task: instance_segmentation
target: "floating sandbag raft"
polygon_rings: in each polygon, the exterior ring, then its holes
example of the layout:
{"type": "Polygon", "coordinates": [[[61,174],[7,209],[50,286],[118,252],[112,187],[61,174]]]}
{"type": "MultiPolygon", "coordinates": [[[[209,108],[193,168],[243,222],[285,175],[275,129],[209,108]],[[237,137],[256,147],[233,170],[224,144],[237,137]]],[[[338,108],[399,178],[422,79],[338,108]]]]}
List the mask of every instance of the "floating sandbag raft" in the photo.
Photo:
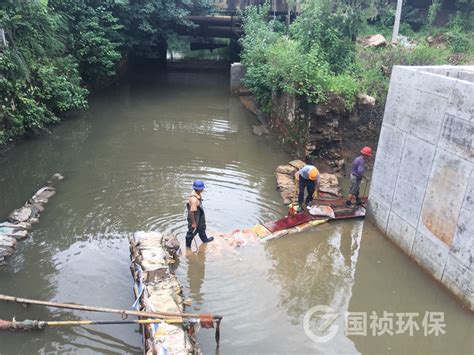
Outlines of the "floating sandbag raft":
{"type": "MultiPolygon", "coordinates": [[[[238,246],[247,244],[248,241],[255,239],[265,241],[300,232],[327,222],[333,220],[360,218],[365,216],[366,210],[363,205],[350,207],[345,206],[345,198],[341,195],[341,191],[338,179],[335,175],[331,174],[322,173],[317,197],[306,211],[296,213],[297,209],[294,208],[298,193],[298,187],[295,178],[295,173],[306,164],[300,160],[294,160],[285,165],[277,166],[276,173],[277,187],[281,194],[284,203],[289,205],[289,215],[280,219],[255,226],[250,229],[241,231],[237,230],[229,234],[220,234],[216,235],[230,241],[229,244],[238,246]]],[[[367,202],[367,197],[360,198],[364,204],[367,202]]]]}
{"type": "Polygon", "coordinates": [[[17,244],[17,240],[21,240],[27,238],[28,234],[32,227],[32,224],[38,223],[40,215],[44,210],[44,205],[48,203],[49,199],[55,195],[56,189],[52,186],[55,182],[63,180],[65,178],[60,174],[56,172],[48,181],[48,185],[41,188],[25,203],[25,205],[11,212],[8,217],[8,221],[0,223],[0,265],[5,265],[5,258],[6,258],[14,253],[17,244]]]}
{"type": "Polygon", "coordinates": [[[178,261],[179,243],[175,236],[171,235],[165,236],[158,232],[137,232],[129,239],[132,263],[131,268],[132,274],[135,281],[134,290],[136,300],[134,308],[148,312],[167,312],[180,313],[183,317],[174,318],[175,324],[166,323],[150,324],[144,324],[145,354],[201,354],[194,337],[195,332],[201,327],[210,328],[214,326],[214,322],[217,318],[216,341],[218,340],[218,326],[220,318],[209,315],[198,315],[189,317],[184,311],[184,307],[182,289],[176,277],[170,270],[170,266],[178,261]]]}

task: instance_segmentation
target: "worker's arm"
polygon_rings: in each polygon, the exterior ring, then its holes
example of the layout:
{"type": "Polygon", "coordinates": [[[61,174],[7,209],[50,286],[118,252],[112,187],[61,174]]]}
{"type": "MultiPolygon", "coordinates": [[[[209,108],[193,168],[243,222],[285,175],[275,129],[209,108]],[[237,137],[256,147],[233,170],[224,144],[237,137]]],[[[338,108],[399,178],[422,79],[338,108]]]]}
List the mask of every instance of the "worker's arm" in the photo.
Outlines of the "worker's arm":
{"type": "Polygon", "coordinates": [[[190,216],[193,230],[194,229],[196,229],[197,225],[195,217],[196,211],[190,211],[190,216]]]}
{"type": "Polygon", "coordinates": [[[316,181],[316,188],[315,186],[314,191],[313,198],[316,199],[318,198],[319,188],[319,187],[321,184],[321,175],[318,175],[318,179],[316,181]]]}
{"type": "Polygon", "coordinates": [[[320,183],[321,180],[320,175],[319,175],[316,181],[315,187],[313,195],[313,199],[316,200],[318,196],[320,183]]]}
{"type": "Polygon", "coordinates": [[[198,207],[198,202],[197,198],[193,197],[191,197],[189,201],[190,209],[189,213],[190,213],[191,224],[193,229],[196,229],[197,227],[196,214],[198,207]]]}

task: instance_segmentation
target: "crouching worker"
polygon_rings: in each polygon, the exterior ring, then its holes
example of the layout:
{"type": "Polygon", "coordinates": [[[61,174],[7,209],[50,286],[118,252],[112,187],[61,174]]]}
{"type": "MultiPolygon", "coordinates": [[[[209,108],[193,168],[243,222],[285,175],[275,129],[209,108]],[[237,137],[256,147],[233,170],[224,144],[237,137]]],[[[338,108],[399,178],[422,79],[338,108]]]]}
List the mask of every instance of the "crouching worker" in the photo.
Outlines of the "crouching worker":
{"type": "Polygon", "coordinates": [[[368,181],[367,177],[364,175],[365,167],[365,162],[368,158],[372,156],[372,149],[369,147],[365,147],[360,150],[361,155],[360,155],[354,160],[352,164],[352,168],[350,178],[351,183],[348,197],[345,205],[349,207],[353,205],[354,197],[355,199],[355,203],[358,205],[363,204],[359,197],[360,189],[360,185],[363,178],[368,181]]]}
{"type": "Polygon", "coordinates": [[[307,195],[305,200],[306,206],[309,206],[313,200],[313,197],[318,188],[320,181],[320,174],[317,168],[311,165],[306,165],[296,173],[295,177],[298,181],[299,190],[298,201],[299,206],[302,206],[303,204],[305,189],[307,190],[307,195]]]}
{"type": "Polygon", "coordinates": [[[186,242],[186,247],[191,249],[191,244],[197,233],[204,244],[212,241],[215,239],[212,237],[207,237],[206,232],[206,226],[205,215],[204,210],[202,204],[202,193],[205,187],[204,183],[200,180],[196,180],[193,184],[193,191],[189,197],[188,203],[186,205],[188,213],[187,222],[188,220],[188,231],[185,238],[186,242]]]}

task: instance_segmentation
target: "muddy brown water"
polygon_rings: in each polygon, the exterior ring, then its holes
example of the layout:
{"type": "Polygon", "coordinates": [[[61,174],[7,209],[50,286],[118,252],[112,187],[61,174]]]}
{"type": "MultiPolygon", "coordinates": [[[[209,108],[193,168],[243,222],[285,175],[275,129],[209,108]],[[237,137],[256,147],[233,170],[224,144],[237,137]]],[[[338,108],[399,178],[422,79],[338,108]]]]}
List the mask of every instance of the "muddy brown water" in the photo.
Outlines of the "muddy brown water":
{"type": "MultiPolygon", "coordinates": [[[[54,128],[51,133],[20,144],[0,160],[0,218],[5,219],[9,212],[20,205],[54,172],[62,172],[67,178],[58,185],[58,194],[51,200],[29,239],[19,244],[18,251],[0,271],[1,293],[25,297],[129,309],[133,301],[127,237],[136,230],[158,230],[177,233],[183,243],[185,234],[184,203],[193,179],[199,177],[206,181],[205,204],[210,230],[227,232],[283,216],[285,211],[275,187],[274,168],[289,159],[272,137],[254,137],[251,127],[255,122],[228,93],[228,71],[172,71],[157,73],[149,70],[135,73],[129,80],[93,98],[89,111],[54,128]]],[[[219,242],[189,257],[182,257],[177,272],[186,296],[193,299],[191,311],[223,314],[220,354],[267,353],[346,354],[467,354],[473,351],[473,316],[367,222],[352,221],[327,224],[307,232],[262,244],[252,244],[236,249],[221,249],[219,242]],[[369,325],[367,335],[345,335],[344,312],[365,312],[369,324],[372,311],[381,316],[384,311],[394,313],[418,312],[419,329],[412,334],[372,335],[369,325]],[[422,319],[425,312],[445,312],[446,335],[423,335],[422,319]],[[320,313],[309,314],[307,331],[304,327],[305,315],[317,305],[329,305],[339,316],[324,326],[320,313]],[[333,338],[325,343],[311,337],[326,335],[338,326],[333,338]]],[[[137,326],[127,325],[65,328],[27,333],[0,333],[0,354],[116,353],[140,354],[142,340],[137,326]]],[[[117,319],[113,316],[0,303],[0,318],[56,320],[75,319],[117,319]]],[[[201,330],[198,339],[205,354],[215,353],[214,331],[201,330]]]]}

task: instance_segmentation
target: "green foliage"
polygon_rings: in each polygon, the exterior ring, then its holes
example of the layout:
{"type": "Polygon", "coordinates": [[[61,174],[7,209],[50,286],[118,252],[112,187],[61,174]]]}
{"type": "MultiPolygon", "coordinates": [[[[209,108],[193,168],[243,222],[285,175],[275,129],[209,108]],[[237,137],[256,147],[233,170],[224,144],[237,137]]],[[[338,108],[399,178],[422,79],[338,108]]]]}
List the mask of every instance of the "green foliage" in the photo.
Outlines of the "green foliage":
{"type": "Polygon", "coordinates": [[[432,4],[430,6],[428,10],[428,14],[427,23],[429,27],[432,27],[433,26],[438,14],[440,9],[441,9],[441,0],[432,0],[432,4]]]}
{"type": "Polygon", "coordinates": [[[0,24],[5,30],[9,46],[2,49],[0,56],[0,88],[3,114],[2,131],[2,141],[27,132],[35,133],[42,129],[47,124],[58,120],[57,114],[68,110],[83,108],[87,105],[86,99],[87,92],[80,84],[80,78],[75,59],[66,54],[65,38],[62,31],[64,23],[61,17],[49,9],[46,2],[27,1],[17,0],[4,3],[0,10],[0,24]]]}
{"type": "Polygon", "coordinates": [[[115,75],[117,66],[124,53],[132,52],[137,56],[157,56],[163,47],[168,36],[176,25],[189,26],[185,18],[189,13],[198,13],[208,8],[210,0],[134,0],[126,1],[104,0],[2,0],[0,4],[0,28],[5,29],[8,47],[0,47],[0,105],[0,145],[17,136],[27,133],[36,133],[44,129],[47,124],[57,122],[61,114],[71,110],[87,108],[87,90],[84,85],[93,87],[108,77],[115,75]]]}
{"type": "Polygon", "coordinates": [[[323,103],[330,93],[338,94],[345,98],[347,107],[351,108],[354,104],[354,98],[357,91],[357,84],[348,73],[355,58],[355,44],[352,39],[357,33],[356,25],[349,19],[346,6],[335,7],[324,1],[317,5],[313,2],[304,3],[303,13],[290,27],[287,33],[283,33],[280,26],[271,21],[267,21],[268,5],[261,7],[251,7],[246,10],[244,17],[244,25],[245,35],[241,41],[243,48],[242,61],[246,69],[244,81],[264,110],[269,111],[271,103],[272,92],[295,94],[309,103],[323,103]]]}
{"type": "Polygon", "coordinates": [[[200,13],[209,8],[209,1],[205,0],[169,0],[165,1],[155,0],[142,0],[140,1],[131,1],[117,5],[117,13],[121,20],[125,28],[126,42],[126,47],[133,49],[134,55],[144,57],[157,58],[165,54],[166,48],[166,40],[176,26],[193,26],[186,18],[190,13],[195,14],[200,13]]]}
{"type": "Polygon", "coordinates": [[[387,46],[383,48],[366,48],[358,47],[357,58],[354,73],[360,86],[362,91],[376,98],[376,106],[373,111],[374,118],[380,123],[383,116],[384,106],[389,85],[391,71],[394,65],[411,65],[415,66],[436,65],[445,65],[451,63],[452,59],[455,54],[450,46],[428,46],[426,42],[426,34],[415,38],[416,46],[412,48],[405,48],[401,46],[387,46]]]}
{"type": "Polygon", "coordinates": [[[80,73],[84,80],[88,82],[92,82],[104,77],[111,76],[115,74],[117,62],[121,59],[120,49],[123,45],[121,31],[123,27],[112,13],[115,6],[113,2],[94,0],[49,0],[49,6],[54,9],[62,17],[67,28],[66,34],[68,51],[78,60],[80,73]]]}
{"type": "Polygon", "coordinates": [[[334,73],[341,73],[354,61],[355,47],[355,41],[358,31],[358,26],[354,21],[354,15],[352,10],[348,11],[349,8],[338,8],[335,13],[329,9],[325,11],[323,7],[315,6],[313,2],[311,6],[307,6],[304,13],[291,25],[291,33],[295,40],[299,41],[305,51],[309,51],[314,47],[319,47],[319,51],[334,73]]]}
{"type": "Polygon", "coordinates": [[[464,53],[472,51],[472,38],[468,34],[464,33],[459,29],[454,28],[449,30],[446,34],[448,38],[449,44],[454,52],[459,53],[464,53]]]}
{"type": "Polygon", "coordinates": [[[452,50],[457,53],[468,53],[473,54],[474,50],[474,26],[472,23],[474,20],[471,19],[471,23],[465,21],[465,19],[459,12],[454,16],[452,16],[448,24],[448,29],[446,33],[447,39],[448,37],[448,42],[452,50]]]}

